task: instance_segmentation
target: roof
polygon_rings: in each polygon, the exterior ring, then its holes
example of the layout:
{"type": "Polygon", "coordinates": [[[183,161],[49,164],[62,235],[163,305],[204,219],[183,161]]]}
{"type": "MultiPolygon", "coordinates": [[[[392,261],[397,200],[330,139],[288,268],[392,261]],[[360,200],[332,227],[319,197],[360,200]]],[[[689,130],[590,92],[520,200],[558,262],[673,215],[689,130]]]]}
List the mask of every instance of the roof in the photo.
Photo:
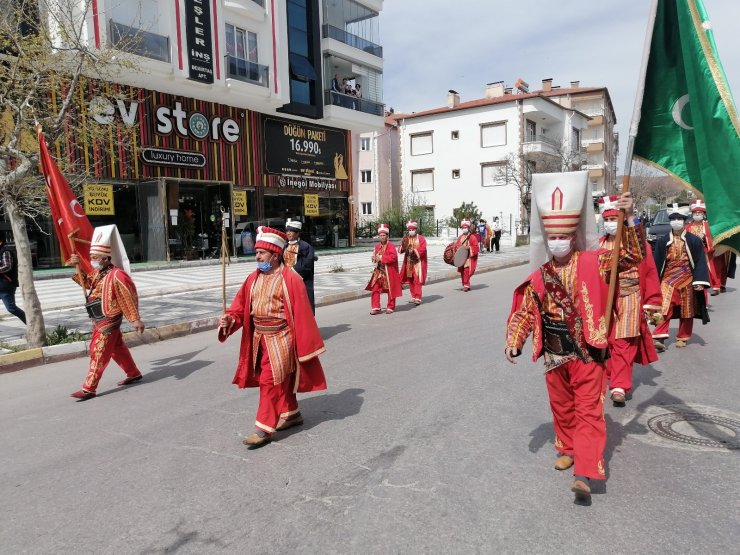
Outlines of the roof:
{"type": "Polygon", "coordinates": [[[573,110],[588,118],[590,117],[576,109],[564,107],[550,98],[560,96],[585,94],[604,91],[613,113],[614,113],[610,97],[608,91],[605,87],[580,87],[578,88],[558,88],[548,91],[534,91],[529,93],[509,94],[492,98],[485,98],[459,103],[456,107],[452,108],[446,106],[409,114],[394,114],[388,117],[397,121],[403,119],[408,119],[452,112],[481,107],[506,103],[535,98],[541,98],[557,105],[564,109],[573,110]]]}

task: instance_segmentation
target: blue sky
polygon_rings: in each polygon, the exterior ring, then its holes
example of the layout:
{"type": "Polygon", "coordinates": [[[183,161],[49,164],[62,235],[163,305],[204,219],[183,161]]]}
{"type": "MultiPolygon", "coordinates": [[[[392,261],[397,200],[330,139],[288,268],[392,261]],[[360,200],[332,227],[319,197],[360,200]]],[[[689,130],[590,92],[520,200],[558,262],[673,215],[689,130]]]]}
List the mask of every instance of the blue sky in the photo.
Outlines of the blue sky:
{"type": "MultiPolygon", "coordinates": [[[[381,43],[384,50],[384,103],[398,112],[412,112],[445,106],[449,88],[459,91],[462,102],[483,97],[486,83],[503,80],[510,87],[520,76],[533,88],[540,88],[542,78],[553,78],[555,85],[568,86],[571,81],[579,80],[582,86],[607,86],[615,107],[621,141],[620,152],[624,152],[635,96],[650,4],[650,0],[563,0],[556,2],[545,0],[385,0],[380,20],[381,43]]],[[[740,96],[740,0],[703,0],[712,24],[719,54],[736,101],[740,96]]]]}

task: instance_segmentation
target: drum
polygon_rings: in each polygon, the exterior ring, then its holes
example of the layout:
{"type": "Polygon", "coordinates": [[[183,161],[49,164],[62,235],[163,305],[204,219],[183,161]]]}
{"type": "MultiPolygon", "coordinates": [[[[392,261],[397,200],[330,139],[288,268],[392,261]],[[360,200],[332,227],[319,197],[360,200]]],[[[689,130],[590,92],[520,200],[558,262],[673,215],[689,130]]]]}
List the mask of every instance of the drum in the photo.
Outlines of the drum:
{"type": "Polygon", "coordinates": [[[454,262],[455,242],[450,242],[445,248],[443,255],[443,259],[446,264],[453,265],[454,262]]]}
{"type": "Polygon", "coordinates": [[[466,245],[462,245],[455,252],[453,260],[453,265],[458,268],[463,267],[469,257],[470,248],[466,245]]]}

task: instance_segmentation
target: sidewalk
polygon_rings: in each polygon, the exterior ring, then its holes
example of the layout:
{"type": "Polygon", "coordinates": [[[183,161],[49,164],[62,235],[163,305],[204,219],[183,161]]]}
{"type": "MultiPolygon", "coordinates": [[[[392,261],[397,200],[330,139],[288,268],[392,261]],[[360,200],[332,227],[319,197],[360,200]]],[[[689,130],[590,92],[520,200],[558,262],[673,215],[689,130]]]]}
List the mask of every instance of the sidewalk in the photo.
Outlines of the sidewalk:
{"type": "MultiPolygon", "coordinates": [[[[192,267],[179,267],[147,271],[131,271],[139,292],[141,318],[148,328],[160,328],[176,326],[189,329],[204,327],[222,311],[222,277],[220,264],[192,267]]],[[[317,307],[370,295],[364,289],[372,269],[371,251],[354,249],[353,252],[319,253],[319,259],[316,263],[315,294],[317,307]]],[[[71,330],[90,331],[90,322],[83,307],[84,301],[81,289],[70,279],[44,279],[35,282],[43,312],[47,333],[60,324],[71,330]]],[[[478,273],[526,263],[528,259],[528,247],[502,247],[501,253],[485,253],[479,257],[478,273]]],[[[252,257],[230,263],[226,273],[226,303],[229,304],[246,277],[256,267],[252,257]]],[[[429,244],[428,283],[458,277],[457,271],[442,261],[444,244],[429,244]]],[[[6,313],[0,320],[0,342],[18,347],[23,344],[24,325],[16,318],[6,313]]],[[[123,332],[131,331],[130,325],[124,321],[123,332]]],[[[17,293],[19,307],[22,300],[17,293]]]]}

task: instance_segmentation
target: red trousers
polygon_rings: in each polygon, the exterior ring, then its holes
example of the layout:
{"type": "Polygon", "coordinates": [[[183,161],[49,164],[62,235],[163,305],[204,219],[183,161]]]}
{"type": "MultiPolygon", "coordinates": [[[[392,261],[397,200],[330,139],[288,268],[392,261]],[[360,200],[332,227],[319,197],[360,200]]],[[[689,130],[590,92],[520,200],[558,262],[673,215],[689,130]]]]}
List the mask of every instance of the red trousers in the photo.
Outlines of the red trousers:
{"type": "MultiPolygon", "coordinates": [[[[676,339],[687,341],[692,335],[694,319],[692,318],[679,318],[679,327],[676,339]]],[[[669,330],[670,320],[665,318],[664,322],[654,328],[652,335],[653,338],[660,339],[669,337],[669,330]]]]}
{"type": "Polygon", "coordinates": [[[387,308],[389,310],[394,310],[396,305],[396,301],[394,297],[391,296],[389,290],[382,287],[381,281],[379,279],[373,286],[371,290],[371,309],[381,309],[381,293],[385,293],[388,295],[387,308]]]}
{"type": "Polygon", "coordinates": [[[605,479],[605,469],[603,455],[606,444],[606,426],[603,414],[606,382],[606,372],[603,364],[594,362],[586,363],[575,359],[557,367],[545,373],[555,432],[555,449],[560,453],[574,456],[574,474],[600,480],[605,479]]]}
{"type": "Polygon", "coordinates": [[[408,282],[409,286],[410,292],[412,299],[422,299],[422,285],[415,275],[407,279],[411,280],[408,282]]]}
{"type": "Polygon", "coordinates": [[[268,433],[274,433],[280,417],[285,418],[298,412],[297,398],[294,389],[296,373],[292,373],[280,384],[274,384],[273,374],[268,352],[264,342],[264,338],[261,338],[258,356],[259,387],[260,391],[259,401],[255,424],[256,428],[268,433]]]}
{"type": "Polygon", "coordinates": [[[124,371],[128,377],[134,377],[141,374],[132,357],[130,352],[123,339],[120,328],[105,334],[94,328],[90,345],[90,362],[89,371],[82,387],[83,391],[95,393],[104,371],[112,358],[124,371]]]}
{"type": "Polygon", "coordinates": [[[635,358],[637,354],[639,344],[641,337],[634,337],[615,339],[610,345],[610,358],[605,362],[609,384],[612,389],[616,388],[620,388],[627,392],[631,390],[632,384],[633,366],[635,358]]]}
{"type": "Polygon", "coordinates": [[[461,275],[462,285],[464,287],[470,287],[470,280],[471,276],[470,269],[469,267],[463,267],[462,269],[458,269],[458,273],[459,271],[461,275]]]}

